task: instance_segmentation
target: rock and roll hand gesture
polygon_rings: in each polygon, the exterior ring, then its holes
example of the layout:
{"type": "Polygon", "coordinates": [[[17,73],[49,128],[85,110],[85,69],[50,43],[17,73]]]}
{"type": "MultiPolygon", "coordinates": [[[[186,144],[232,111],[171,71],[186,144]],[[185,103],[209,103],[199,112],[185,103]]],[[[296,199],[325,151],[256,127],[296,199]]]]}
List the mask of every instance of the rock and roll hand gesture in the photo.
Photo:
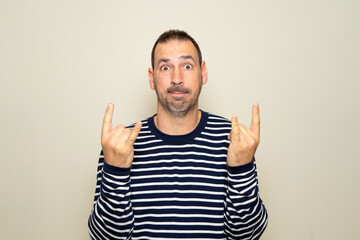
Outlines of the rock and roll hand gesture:
{"type": "Polygon", "coordinates": [[[230,140],[230,144],[228,149],[227,160],[227,164],[230,166],[238,166],[250,163],[253,159],[255,152],[260,141],[260,123],[259,106],[256,102],[252,108],[252,119],[250,129],[243,125],[238,123],[237,116],[233,116],[231,120],[232,125],[231,127],[231,131],[228,138],[230,140]]]}
{"type": "Polygon", "coordinates": [[[134,154],[134,149],[133,145],[135,141],[139,134],[142,124],[141,122],[137,122],[132,130],[125,128],[125,126],[121,124],[112,129],[112,117],[114,109],[114,104],[109,104],[106,110],[103,122],[101,138],[101,142],[103,150],[105,161],[109,164],[114,166],[127,168],[131,166],[133,160],[134,154]]]}
{"type": "MultiPolygon", "coordinates": [[[[142,124],[140,121],[136,123],[133,129],[128,129],[123,125],[119,125],[112,129],[112,117],[114,109],[113,104],[109,104],[106,110],[103,122],[101,140],[105,161],[109,164],[114,166],[127,168],[131,166],[134,155],[134,149],[133,145],[140,131],[142,124]]],[[[246,164],[252,161],[257,147],[260,141],[260,126],[259,105],[255,103],[252,108],[252,119],[250,128],[238,123],[237,117],[233,116],[231,120],[232,125],[231,127],[231,131],[228,138],[230,141],[227,157],[227,164],[230,166],[238,166],[246,164]]]]}

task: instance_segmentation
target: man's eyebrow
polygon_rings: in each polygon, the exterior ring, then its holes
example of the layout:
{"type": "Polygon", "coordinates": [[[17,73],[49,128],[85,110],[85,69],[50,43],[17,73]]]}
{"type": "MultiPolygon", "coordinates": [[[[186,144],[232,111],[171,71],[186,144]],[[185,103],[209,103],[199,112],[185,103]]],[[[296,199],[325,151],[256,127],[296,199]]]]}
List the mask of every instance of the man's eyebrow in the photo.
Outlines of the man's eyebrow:
{"type": "MultiPolygon", "coordinates": [[[[194,61],[195,62],[194,58],[190,55],[183,55],[179,57],[180,59],[185,60],[190,59],[194,61]]],[[[161,58],[160,60],[159,58],[158,65],[163,62],[165,62],[165,63],[170,61],[170,59],[166,58],[161,58]]]]}
{"type": "Polygon", "coordinates": [[[189,59],[190,59],[194,61],[195,62],[194,58],[190,55],[184,55],[179,57],[181,58],[179,59],[186,59],[184,60],[189,59]]]}
{"type": "Polygon", "coordinates": [[[159,58],[158,65],[162,62],[166,62],[165,63],[170,61],[170,59],[165,58],[161,58],[160,60],[159,58]]]}

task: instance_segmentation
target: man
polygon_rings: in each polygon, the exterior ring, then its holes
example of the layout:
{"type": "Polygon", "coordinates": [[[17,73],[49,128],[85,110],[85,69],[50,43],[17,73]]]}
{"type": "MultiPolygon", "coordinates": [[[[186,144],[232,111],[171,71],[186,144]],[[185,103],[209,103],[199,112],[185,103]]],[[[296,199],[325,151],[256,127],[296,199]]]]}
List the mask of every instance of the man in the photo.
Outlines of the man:
{"type": "Polygon", "coordinates": [[[150,87],[157,93],[157,114],[128,128],[120,125],[113,128],[112,124],[113,104],[109,104],[104,117],[101,140],[103,150],[99,162],[94,207],[88,222],[91,239],[259,239],[267,224],[267,212],[258,194],[257,175],[254,159],[254,155],[260,139],[260,121],[258,104],[254,104],[252,111],[252,121],[249,129],[238,122],[236,116],[232,117],[231,122],[223,118],[198,109],[198,98],[202,87],[207,81],[207,69],[198,45],[187,33],[177,30],[171,30],[162,34],[155,43],[152,52],[152,68],[148,70],[150,87]]]}

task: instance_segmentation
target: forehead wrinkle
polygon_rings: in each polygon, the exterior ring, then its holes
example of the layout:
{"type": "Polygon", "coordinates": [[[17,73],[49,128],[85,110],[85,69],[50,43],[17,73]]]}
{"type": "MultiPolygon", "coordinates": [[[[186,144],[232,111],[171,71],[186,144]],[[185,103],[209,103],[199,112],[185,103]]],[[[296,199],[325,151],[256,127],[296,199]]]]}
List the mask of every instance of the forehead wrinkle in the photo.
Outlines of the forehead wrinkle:
{"type": "MultiPolygon", "coordinates": [[[[178,58],[182,60],[187,60],[189,59],[195,62],[194,58],[190,55],[183,55],[178,58]]],[[[158,65],[163,62],[167,63],[168,62],[171,60],[168,58],[161,58],[160,60],[159,58],[158,65]]]]}
{"type": "Polygon", "coordinates": [[[166,58],[161,58],[160,60],[159,58],[158,65],[162,62],[166,62],[165,63],[170,61],[170,59],[166,58]]]}
{"type": "Polygon", "coordinates": [[[199,57],[196,49],[193,43],[189,40],[180,41],[178,40],[171,40],[166,42],[158,44],[155,50],[154,56],[155,60],[154,63],[158,65],[162,62],[167,62],[167,63],[178,60],[185,60],[189,59],[193,61],[194,61],[195,65],[198,61],[199,60],[194,60],[199,57]],[[161,58],[157,61],[156,61],[159,56],[161,58]]]}
{"type": "Polygon", "coordinates": [[[181,56],[178,58],[186,60],[189,59],[193,60],[195,62],[194,58],[190,55],[185,55],[181,56]]]}

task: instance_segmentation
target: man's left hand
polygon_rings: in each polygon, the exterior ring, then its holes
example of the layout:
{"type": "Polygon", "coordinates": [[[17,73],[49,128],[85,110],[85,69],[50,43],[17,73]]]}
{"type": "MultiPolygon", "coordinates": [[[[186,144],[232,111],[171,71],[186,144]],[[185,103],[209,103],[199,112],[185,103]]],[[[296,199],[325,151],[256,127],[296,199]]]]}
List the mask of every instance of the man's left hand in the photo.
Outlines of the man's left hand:
{"type": "Polygon", "coordinates": [[[228,138],[230,140],[230,144],[228,149],[227,160],[227,164],[230,166],[237,166],[244,165],[251,162],[253,160],[255,152],[260,141],[260,125],[259,104],[255,103],[252,108],[252,119],[250,129],[243,125],[238,123],[237,116],[233,116],[231,121],[232,123],[231,131],[228,138]]]}

